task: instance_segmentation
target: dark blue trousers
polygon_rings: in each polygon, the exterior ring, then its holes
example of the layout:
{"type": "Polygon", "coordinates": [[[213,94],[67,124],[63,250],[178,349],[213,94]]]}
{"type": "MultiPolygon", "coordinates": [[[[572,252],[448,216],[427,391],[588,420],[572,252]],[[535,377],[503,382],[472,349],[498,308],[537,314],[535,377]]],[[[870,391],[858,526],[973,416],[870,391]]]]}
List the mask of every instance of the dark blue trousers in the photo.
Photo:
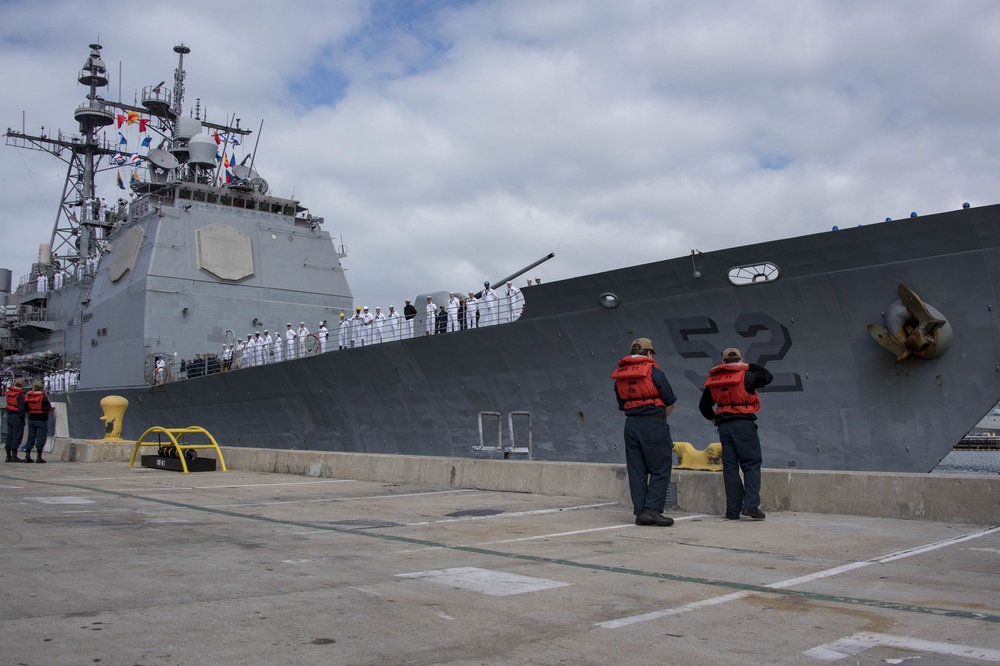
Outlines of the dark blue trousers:
{"type": "Polygon", "coordinates": [[[24,432],[24,417],[21,415],[15,415],[7,414],[7,429],[5,437],[5,450],[15,452],[21,444],[24,432]]]}
{"type": "Polygon", "coordinates": [[[25,446],[28,453],[34,447],[40,455],[45,444],[47,435],[47,420],[35,420],[28,418],[28,435],[25,446]]]}
{"type": "Polygon", "coordinates": [[[760,490],[762,457],[756,422],[748,419],[738,418],[720,422],[718,428],[722,449],[723,476],[726,495],[726,517],[738,517],[743,510],[758,508],[760,504],[760,490]],[[743,474],[742,481],[740,475],[741,469],[743,474]]]}
{"type": "Polygon", "coordinates": [[[659,512],[663,511],[672,470],[672,448],[673,444],[669,427],[665,420],[652,418],[646,419],[630,416],[626,420],[624,430],[625,452],[630,491],[634,514],[638,515],[645,507],[659,512]]]}

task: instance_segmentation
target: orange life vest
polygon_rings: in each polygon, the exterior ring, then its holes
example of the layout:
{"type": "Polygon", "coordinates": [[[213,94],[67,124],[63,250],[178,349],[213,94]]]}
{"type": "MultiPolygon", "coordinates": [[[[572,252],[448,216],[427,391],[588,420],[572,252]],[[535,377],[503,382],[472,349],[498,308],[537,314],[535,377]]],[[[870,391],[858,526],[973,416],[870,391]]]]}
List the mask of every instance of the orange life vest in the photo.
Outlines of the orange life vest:
{"type": "Polygon", "coordinates": [[[41,391],[31,391],[26,394],[25,401],[29,414],[42,415],[47,413],[43,408],[43,398],[45,397],[45,393],[41,391]]]}
{"type": "Polygon", "coordinates": [[[665,407],[658,388],[654,384],[651,377],[652,369],[658,367],[653,358],[645,356],[627,356],[619,361],[618,365],[611,375],[616,383],[616,390],[619,396],[625,401],[624,408],[626,410],[646,405],[654,405],[665,407]]]}
{"type": "Polygon", "coordinates": [[[705,385],[710,391],[717,406],[716,413],[743,414],[752,414],[760,411],[760,399],[756,393],[751,394],[745,389],[744,377],[749,366],[744,363],[724,363],[711,369],[705,385]]]}
{"type": "Polygon", "coordinates": [[[19,413],[20,409],[18,402],[18,397],[24,393],[23,389],[17,386],[10,386],[5,394],[6,400],[6,412],[15,414],[19,413]]]}

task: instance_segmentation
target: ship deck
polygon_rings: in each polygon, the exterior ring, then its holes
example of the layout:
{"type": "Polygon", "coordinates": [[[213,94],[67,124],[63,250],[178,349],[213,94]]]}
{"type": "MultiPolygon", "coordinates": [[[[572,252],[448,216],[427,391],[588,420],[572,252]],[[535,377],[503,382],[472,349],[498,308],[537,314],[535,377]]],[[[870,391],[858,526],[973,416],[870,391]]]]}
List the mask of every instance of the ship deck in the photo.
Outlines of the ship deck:
{"type": "Polygon", "coordinates": [[[3,606],[0,610],[5,664],[562,664],[648,663],[723,664],[891,663],[920,655],[924,664],[1000,663],[1000,527],[775,511],[763,522],[727,521],[715,515],[676,514],[673,528],[636,527],[630,511],[605,500],[234,471],[185,475],[115,463],[74,464],[54,461],[46,465],[5,465],[0,471],[3,606]]]}

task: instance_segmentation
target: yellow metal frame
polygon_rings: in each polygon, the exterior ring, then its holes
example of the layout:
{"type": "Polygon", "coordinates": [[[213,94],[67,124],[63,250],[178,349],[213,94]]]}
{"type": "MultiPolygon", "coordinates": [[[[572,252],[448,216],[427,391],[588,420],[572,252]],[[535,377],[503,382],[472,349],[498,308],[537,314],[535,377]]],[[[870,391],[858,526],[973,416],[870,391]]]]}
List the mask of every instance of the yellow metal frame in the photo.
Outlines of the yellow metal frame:
{"type": "Polygon", "coordinates": [[[132,467],[140,447],[161,446],[166,445],[160,441],[146,443],[142,441],[149,435],[156,433],[164,434],[168,436],[173,446],[177,451],[182,467],[183,473],[189,473],[184,454],[185,450],[215,449],[222,471],[227,471],[223,455],[214,437],[206,429],[196,426],[169,429],[159,426],[155,426],[146,430],[137,441],[130,460],[129,467],[132,467]],[[204,434],[209,440],[211,444],[183,444],[179,442],[185,434],[196,433],[204,434]]]}

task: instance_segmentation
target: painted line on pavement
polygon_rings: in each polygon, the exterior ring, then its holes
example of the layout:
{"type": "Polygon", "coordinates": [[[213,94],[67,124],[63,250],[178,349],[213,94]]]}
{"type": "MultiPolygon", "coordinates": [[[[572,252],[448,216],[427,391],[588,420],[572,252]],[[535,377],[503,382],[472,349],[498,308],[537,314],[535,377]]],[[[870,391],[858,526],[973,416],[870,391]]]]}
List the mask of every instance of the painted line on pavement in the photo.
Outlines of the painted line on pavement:
{"type": "Polygon", "coordinates": [[[896,648],[921,653],[929,653],[973,659],[990,662],[1000,662],[1000,651],[952,643],[935,642],[912,638],[879,633],[860,632],[850,636],[806,650],[802,654],[819,660],[832,661],[855,656],[868,649],[878,646],[896,648]]]}
{"type": "MultiPolygon", "coordinates": [[[[984,536],[1000,531],[1000,526],[929,544],[899,551],[875,558],[854,562],[798,577],[763,585],[764,589],[783,590],[789,587],[825,578],[872,565],[884,563],[928,552],[957,543],[984,536]]],[[[747,591],[713,598],[680,606],[597,623],[596,626],[611,629],[654,620],[709,606],[740,599],[750,595],[751,591],[747,591]]]]}
{"type": "MultiPolygon", "coordinates": [[[[346,536],[379,539],[385,541],[437,548],[539,564],[546,564],[662,580],[735,589],[739,591],[776,594],[810,600],[873,607],[881,609],[927,614],[943,617],[973,619],[1000,624],[1000,615],[899,603],[873,599],[791,590],[723,580],[678,575],[662,572],[602,565],[563,559],[494,550],[471,546],[453,545],[366,529],[357,529],[234,512],[182,502],[92,488],[88,489],[72,484],[10,476],[0,473],[0,479],[78,490],[88,490],[117,497],[158,504],[171,507],[275,525],[296,527],[334,532],[346,536]]],[[[1000,526],[974,533],[980,536],[998,531],[1000,526]]]]}
{"type": "MultiPolygon", "coordinates": [[[[617,530],[627,528],[637,527],[634,523],[627,523],[616,525],[599,527],[563,532],[545,534],[527,537],[489,541],[472,544],[462,544],[469,546],[480,546],[507,543],[521,542],[535,540],[553,538],[604,531],[617,530]]],[[[675,523],[682,521],[705,517],[705,514],[693,514],[695,515],[675,517],[675,523]]]]}

